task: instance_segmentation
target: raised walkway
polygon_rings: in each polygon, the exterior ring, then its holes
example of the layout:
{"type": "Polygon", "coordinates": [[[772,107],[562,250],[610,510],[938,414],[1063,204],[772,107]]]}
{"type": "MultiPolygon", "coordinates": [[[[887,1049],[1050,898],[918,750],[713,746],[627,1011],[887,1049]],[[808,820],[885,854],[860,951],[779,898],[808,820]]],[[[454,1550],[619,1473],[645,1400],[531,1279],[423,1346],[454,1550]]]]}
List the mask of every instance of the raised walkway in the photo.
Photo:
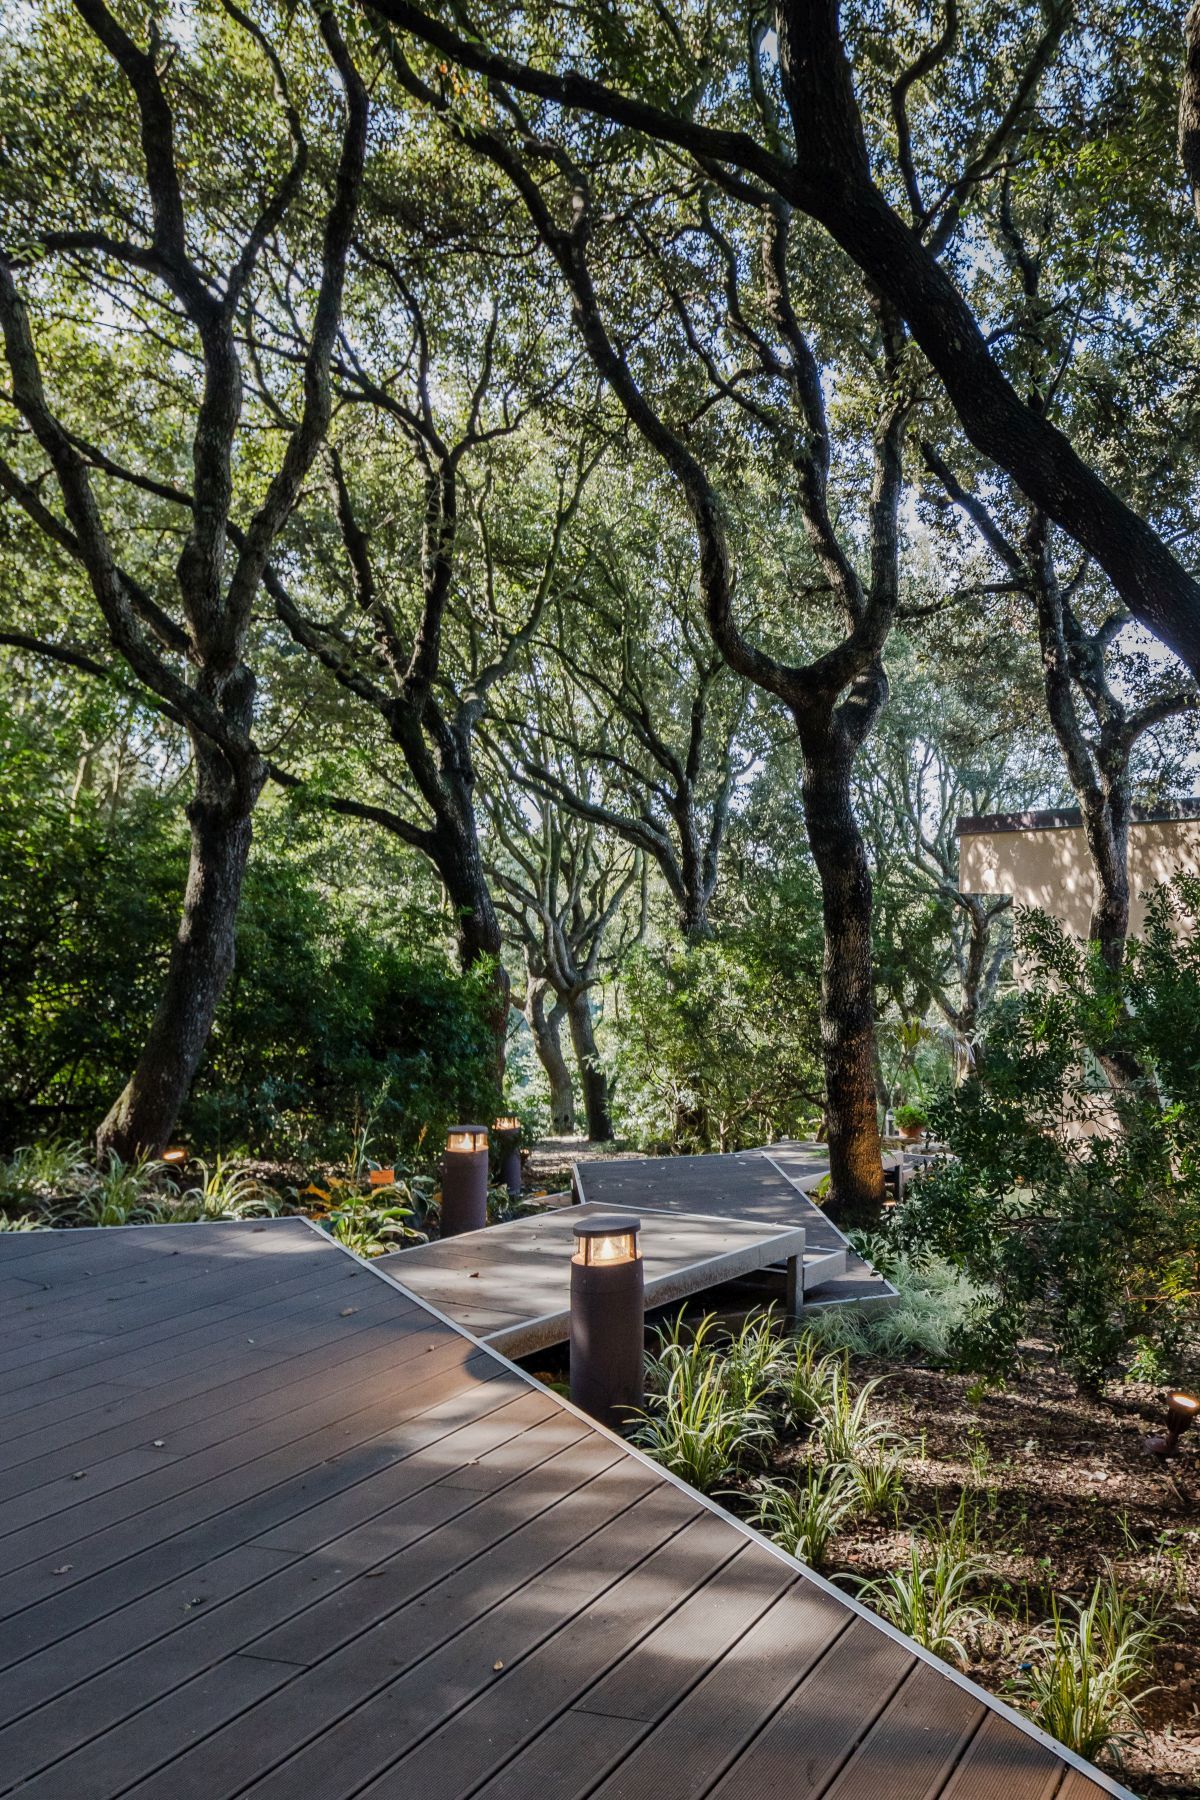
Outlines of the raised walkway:
{"type": "Polygon", "coordinates": [[[1092,1773],[763,1540],[676,1481],[300,1219],[0,1236],[0,1792],[30,1800],[616,1800],[1086,1800],[1124,1789],[1092,1773]]]}
{"type": "Polygon", "coordinates": [[[809,1258],[825,1259],[805,1280],[805,1309],[847,1306],[859,1310],[881,1310],[897,1303],[896,1290],[855,1252],[844,1235],[808,1195],[828,1175],[828,1154],[816,1145],[780,1144],[767,1149],[726,1155],[592,1160],[575,1166],[574,1183],[578,1199],[607,1207],[647,1208],[696,1214],[727,1215],[762,1224],[781,1222],[804,1227],[809,1258]]]}

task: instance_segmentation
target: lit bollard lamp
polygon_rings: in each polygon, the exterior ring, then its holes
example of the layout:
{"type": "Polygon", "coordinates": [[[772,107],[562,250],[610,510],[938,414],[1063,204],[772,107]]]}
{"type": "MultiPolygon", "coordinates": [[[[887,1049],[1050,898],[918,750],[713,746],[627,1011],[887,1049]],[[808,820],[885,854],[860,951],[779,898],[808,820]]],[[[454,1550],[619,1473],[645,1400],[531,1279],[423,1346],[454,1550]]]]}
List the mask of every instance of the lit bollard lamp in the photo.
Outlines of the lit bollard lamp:
{"type": "Polygon", "coordinates": [[[479,1125],[458,1125],[449,1130],[443,1163],[442,1186],[441,1234],[444,1238],[483,1228],[487,1222],[487,1205],[489,1160],[487,1127],[479,1125]]]}
{"type": "Polygon", "coordinates": [[[601,1423],[617,1430],[644,1404],[644,1272],[637,1241],[641,1220],[627,1215],[591,1215],[572,1224],[576,1243],[571,1270],[570,1342],[570,1396],[575,1405],[601,1423]]]}
{"type": "Polygon", "coordinates": [[[500,1152],[500,1180],[507,1188],[510,1197],[518,1197],[523,1191],[520,1136],[521,1123],[518,1117],[509,1115],[501,1117],[494,1121],[493,1130],[500,1152]]]}

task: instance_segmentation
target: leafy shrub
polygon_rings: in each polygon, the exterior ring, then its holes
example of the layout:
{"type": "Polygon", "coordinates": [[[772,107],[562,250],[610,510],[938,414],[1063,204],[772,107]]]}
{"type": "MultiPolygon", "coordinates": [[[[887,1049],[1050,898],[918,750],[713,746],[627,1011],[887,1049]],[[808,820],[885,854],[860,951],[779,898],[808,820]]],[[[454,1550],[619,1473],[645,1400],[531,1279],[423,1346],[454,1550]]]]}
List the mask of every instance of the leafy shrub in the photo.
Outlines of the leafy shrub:
{"type": "Polygon", "coordinates": [[[977,1074],[933,1112],[955,1158],[913,1185],[897,1226],[910,1250],[947,1256],[983,1288],[990,1288],[955,1333],[954,1351],[962,1364],[997,1373],[1011,1366],[1020,1335],[1038,1333],[1053,1342],[1082,1383],[1093,1387],[1134,1359],[1181,1379],[1200,1362],[1200,936],[1190,935],[1200,908],[1200,883],[1183,876],[1151,898],[1144,938],[1132,944],[1119,975],[1039,914],[1020,919],[1031,984],[996,1009],[977,1074]],[[1111,1093],[1096,1079],[1100,1060],[1139,1071],[1111,1093]]]}
{"type": "Polygon", "coordinates": [[[929,1124],[928,1115],[921,1106],[909,1103],[896,1108],[894,1114],[895,1123],[902,1130],[925,1130],[929,1124]]]}
{"type": "Polygon", "coordinates": [[[772,925],[780,899],[772,890],[748,924],[724,930],[718,940],[667,951],[635,950],[623,968],[623,1008],[616,1058],[626,1131],[637,1142],[674,1151],[731,1151],[760,1143],[777,1135],[808,1135],[824,1104],[819,1052],[820,945],[813,926],[820,913],[789,910],[777,936],[772,925]]]}
{"type": "MultiPolygon", "coordinates": [[[[391,885],[379,894],[359,877],[340,890],[330,887],[326,865],[285,809],[259,819],[238,921],[236,962],[181,1127],[199,1148],[216,1152],[253,1145],[255,1152],[299,1158],[344,1156],[366,1117],[389,1154],[409,1158],[440,1153],[445,1126],[457,1117],[490,1117],[496,1101],[491,979],[486,966],[460,976],[436,945],[445,933],[437,916],[406,914],[391,885]]],[[[146,1037],[177,923],[187,861],[186,834],[179,810],[142,791],[111,814],[85,792],[72,803],[46,778],[45,764],[0,707],[0,1077],[0,1151],[51,1132],[90,1133],[123,1085],[146,1037]]]]}

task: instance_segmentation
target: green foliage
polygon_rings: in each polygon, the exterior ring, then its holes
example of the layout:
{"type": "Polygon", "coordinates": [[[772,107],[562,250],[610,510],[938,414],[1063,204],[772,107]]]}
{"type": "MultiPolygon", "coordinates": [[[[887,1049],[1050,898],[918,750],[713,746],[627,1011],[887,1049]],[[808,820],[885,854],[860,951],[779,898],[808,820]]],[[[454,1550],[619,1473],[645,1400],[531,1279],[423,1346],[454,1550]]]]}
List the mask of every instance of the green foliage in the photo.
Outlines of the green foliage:
{"type": "Polygon", "coordinates": [[[958,1555],[946,1545],[938,1546],[931,1559],[924,1557],[920,1545],[912,1544],[908,1564],[876,1580],[859,1583],[858,1597],[893,1625],[931,1652],[964,1668],[970,1660],[970,1643],[987,1624],[990,1616],[985,1608],[969,1599],[970,1589],[984,1571],[984,1565],[978,1557],[958,1555]]]}
{"type": "MultiPolygon", "coordinates": [[[[941,1255],[897,1251],[886,1237],[854,1235],[857,1249],[899,1290],[899,1304],[867,1314],[840,1307],[813,1310],[805,1320],[814,1341],[827,1350],[899,1361],[919,1357],[937,1366],[964,1366],[964,1336],[983,1312],[990,1317],[994,1303],[994,1290],[980,1286],[960,1267],[941,1255]]],[[[967,1356],[965,1366],[976,1366],[967,1356]]]]}
{"type": "Polygon", "coordinates": [[[901,1458],[883,1451],[862,1458],[850,1466],[850,1473],[857,1491],[858,1510],[866,1516],[874,1516],[897,1510],[904,1496],[903,1463],[901,1458]]]}
{"type": "Polygon", "coordinates": [[[56,1123],[96,1122],[122,1085],[153,1011],[182,889],[186,854],[178,815],[144,790],[110,817],[92,792],[81,791],[74,804],[53,785],[57,753],[38,736],[28,718],[10,711],[0,696],[0,996],[0,1149],[56,1123]],[[31,791],[41,795],[38,806],[30,806],[31,791]]]}
{"type": "Polygon", "coordinates": [[[903,1130],[926,1129],[930,1121],[924,1107],[909,1103],[895,1108],[894,1116],[897,1126],[903,1130]]]}
{"type": "Polygon", "coordinates": [[[879,1377],[869,1381],[860,1388],[853,1386],[844,1367],[835,1367],[832,1371],[825,1399],[817,1420],[822,1449],[827,1461],[852,1465],[876,1459],[898,1440],[896,1434],[882,1422],[870,1416],[871,1398],[880,1385],[879,1377]]]}
{"type": "Polygon", "coordinates": [[[406,1243],[425,1241],[425,1234],[410,1224],[417,1210],[403,1184],[398,1183],[376,1188],[364,1194],[348,1189],[338,1198],[337,1204],[321,1217],[320,1223],[340,1244],[365,1258],[372,1258],[404,1247],[406,1243]]]}
{"type": "Polygon", "coordinates": [[[761,1454],[773,1435],[766,1412],[737,1406],[726,1391],[719,1363],[712,1359],[698,1366],[690,1359],[681,1359],[672,1367],[652,1407],[642,1414],[631,1433],[631,1441],[701,1492],[710,1493],[733,1476],[741,1465],[761,1454]]]}
{"type": "Polygon", "coordinates": [[[834,1351],[821,1353],[818,1335],[807,1328],[792,1341],[790,1357],[782,1356],[777,1367],[777,1379],[786,1421],[793,1426],[806,1427],[814,1425],[829,1401],[830,1390],[836,1374],[846,1377],[845,1354],[834,1351]]]}
{"type": "Polygon", "coordinates": [[[730,1151],[761,1143],[776,1135],[808,1135],[820,1111],[818,1005],[821,958],[814,928],[816,910],[793,897],[785,908],[777,893],[768,892],[745,925],[726,928],[717,940],[665,951],[640,949],[629,957],[624,972],[624,1015],[616,1060],[627,1133],[638,1142],[679,1151],[730,1151]]]}
{"type": "MultiPolygon", "coordinates": [[[[368,1120],[372,1143],[404,1158],[440,1153],[445,1126],[459,1116],[489,1116],[495,1100],[490,974],[485,966],[460,976],[437,949],[418,948],[413,939],[429,940],[429,916],[409,922],[390,896],[351,885],[332,892],[315,864],[311,843],[287,816],[263,818],[248,871],[238,925],[237,960],[181,1127],[198,1146],[218,1152],[244,1147],[293,1159],[354,1154],[354,1136],[368,1120]]],[[[177,813],[143,792],[108,817],[87,792],[72,803],[49,786],[50,757],[9,721],[10,762],[0,761],[0,1069],[8,1145],[45,1129],[46,1121],[91,1130],[123,1085],[148,1027],[176,923],[187,851],[177,813]],[[39,809],[28,808],[28,788],[37,779],[48,789],[39,809]]]]}
{"type": "Polygon", "coordinates": [[[1051,1620],[1028,1637],[1022,1655],[1027,1664],[1013,1685],[1018,1700],[1047,1732],[1091,1761],[1109,1753],[1119,1760],[1121,1747],[1140,1730],[1139,1705],[1154,1689],[1142,1685],[1162,1632],[1140,1600],[1128,1596],[1110,1573],[1097,1581],[1089,1599],[1082,1604],[1054,1599],[1051,1620]]]}
{"type": "Polygon", "coordinates": [[[219,1159],[211,1169],[201,1161],[199,1182],[181,1188],[163,1162],[147,1159],[127,1163],[110,1151],[98,1167],[77,1143],[53,1140],[42,1145],[19,1147],[10,1158],[0,1161],[0,1219],[8,1229],[65,1226],[111,1227],[128,1225],[186,1223],[271,1216],[281,1211],[279,1197],[249,1172],[219,1159]]]}
{"type": "Polygon", "coordinates": [[[792,1486],[769,1480],[758,1484],[759,1499],[752,1521],[790,1554],[818,1569],[825,1565],[829,1544],[839,1529],[859,1508],[861,1497],[852,1471],[842,1466],[809,1464],[802,1479],[792,1486]]]}
{"type": "Polygon", "coordinates": [[[955,1330],[957,1360],[990,1373],[1011,1367],[1019,1336],[1036,1332],[1049,1338],[1081,1381],[1092,1386],[1136,1361],[1181,1379],[1200,1359],[1200,940],[1194,934],[1200,885],[1182,877],[1153,897],[1143,940],[1131,944],[1122,973],[1115,976],[1092,950],[1080,950],[1051,922],[1034,914],[1021,920],[1029,977],[1027,990],[1007,1000],[994,1017],[979,1073],[935,1110],[935,1125],[952,1146],[954,1158],[914,1186],[898,1223],[908,1247],[949,1257],[974,1281],[991,1288],[955,1330]],[[1110,1093],[1097,1075],[1100,1058],[1140,1072],[1110,1093]]]}

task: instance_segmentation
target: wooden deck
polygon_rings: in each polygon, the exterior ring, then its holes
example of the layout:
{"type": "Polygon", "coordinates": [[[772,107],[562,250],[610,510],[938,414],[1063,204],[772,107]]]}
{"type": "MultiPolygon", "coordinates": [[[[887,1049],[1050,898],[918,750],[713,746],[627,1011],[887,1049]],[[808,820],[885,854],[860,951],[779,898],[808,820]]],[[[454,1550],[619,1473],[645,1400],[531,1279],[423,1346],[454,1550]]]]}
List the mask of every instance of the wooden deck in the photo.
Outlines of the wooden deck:
{"type": "MultiPolygon", "coordinates": [[[[380,1263],[405,1286],[486,1343],[510,1356],[522,1356],[568,1340],[571,1265],[574,1226],[583,1212],[617,1215],[621,1208],[570,1206],[393,1253],[380,1263]]],[[[845,1253],[838,1248],[806,1251],[804,1229],[795,1224],[638,1208],[647,1307],[666,1305],[786,1259],[803,1257],[805,1280],[824,1281],[845,1271],[845,1253]]]]}
{"type": "Polygon", "coordinates": [[[300,1220],[0,1236],[0,1791],[30,1800],[724,1800],[1087,1800],[1123,1789],[1091,1775],[786,1558],[300,1220]]]}
{"type": "Polygon", "coordinates": [[[895,1306],[897,1291],[852,1249],[844,1235],[806,1194],[829,1171],[826,1153],[801,1145],[779,1145],[767,1150],[725,1155],[618,1159],[577,1164],[573,1177],[579,1199],[607,1207],[653,1207],[696,1214],[727,1215],[761,1223],[783,1221],[804,1227],[809,1252],[841,1260],[829,1264],[824,1277],[806,1282],[805,1309],[847,1305],[863,1311],[895,1306]]]}

